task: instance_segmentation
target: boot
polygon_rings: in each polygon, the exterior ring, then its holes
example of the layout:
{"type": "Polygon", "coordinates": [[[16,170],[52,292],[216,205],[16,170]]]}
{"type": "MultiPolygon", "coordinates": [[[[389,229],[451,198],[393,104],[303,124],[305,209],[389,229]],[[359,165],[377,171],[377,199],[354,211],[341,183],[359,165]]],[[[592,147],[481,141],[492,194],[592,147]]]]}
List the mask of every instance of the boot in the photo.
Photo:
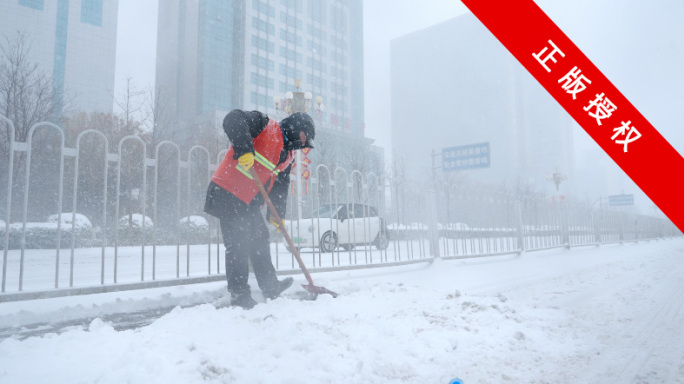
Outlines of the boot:
{"type": "Polygon", "coordinates": [[[294,279],[292,277],[288,277],[280,281],[277,281],[272,289],[262,291],[263,296],[267,299],[274,299],[278,297],[283,292],[289,288],[293,283],[294,279]]]}
{"type": "Polygon", "coordinates": [[[253,308],[257,303],[251,296],[251,292],[244,292],[246,293],[236,294],[235,295],[231,294],[231,306],[238,306],[242,308],[247,310],[253,308]]]}

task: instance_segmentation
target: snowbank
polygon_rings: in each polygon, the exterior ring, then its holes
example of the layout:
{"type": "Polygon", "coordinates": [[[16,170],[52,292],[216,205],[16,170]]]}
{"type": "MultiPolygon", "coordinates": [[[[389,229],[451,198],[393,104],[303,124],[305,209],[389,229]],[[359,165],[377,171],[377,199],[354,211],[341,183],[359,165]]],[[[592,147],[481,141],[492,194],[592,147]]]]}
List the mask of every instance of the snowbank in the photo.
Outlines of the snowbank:
{"type": "Polygon", "coordinates": [[[196,227],[194,228],[204,227],[208,227],[208,224],[209,225],[207,221],[204,217],[196,215],[193,215],[182,218],[180,221],[181,226],[182,225],[186,225],[190,227],[196,227]]]}
{"type": "Polygon", "coordinates": [[[144,222],[144,227],[149,228],[153,227],[153,222],[151,218],[147,216],[143,216],[142,214],[134,214],[130,215],[126,215],[121,217],[118,222],[119,224],[119,228],[129,228],[129,227],[137,229],[139,228],[142,229],[144,222]]]}
{"type": "Polygon", "coordinates": [[[259,304],[251,311],[226,307],[225,283],[121,293],[0,304],[0,329],[12,326],[27,328],[28,318],[56,321],[74,312],[100,314],[120,308],[146,308],[152,313],[183,298],[210,302],[185,308],[177,307],[144,328],[118,331],[102,320],[23,340],[10,338],[0,342],[0,382],[101,383],[329,383],[343,381],[353,383],[447,383],[456,376],[466,383],[621,383],[683,383],[684,373],[684,301],[680,300],[684,282],[684,239],[643,243],[528,253],[522,255],[459,261],[436,260],[433,264],[314,275],[316,283],[342,293],[337,299],[322,295],[315,302],[283,298],[259,304]]]}
{"type": "MultiPolygon", "coordinates": [[[[76,229],[91,229],[92,227],[91,221],[84,215],[77,213],[75,214],[71,212],[67,213],[62,213],[61,218],[61,226],[68,226],[70,229],[73,225],[76,229]],[[73,221],[74,224],[72,224],[72,217],[73,221]]],[[[60,215],[55,214],[48,217],[48,222],[53,223],[58,223],[58,219],[60,219],[60,215]]]]}

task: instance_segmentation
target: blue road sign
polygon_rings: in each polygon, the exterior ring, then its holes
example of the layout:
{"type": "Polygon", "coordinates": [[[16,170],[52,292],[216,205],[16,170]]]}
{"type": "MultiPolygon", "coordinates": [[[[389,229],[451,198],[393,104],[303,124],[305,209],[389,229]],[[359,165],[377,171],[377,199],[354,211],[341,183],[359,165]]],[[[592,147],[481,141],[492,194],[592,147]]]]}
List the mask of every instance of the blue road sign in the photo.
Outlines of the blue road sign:
{"type": "Polygon", "coordinates": [[[490,167],[490,146],[489,142],[461,146],[442,149],[442,168],[444,172],[449,172],[472,169],[485,168],[490,167]]]}
{"type": "Polygon", "coordinates": [[[634,199],[632,194],[624,194],[620,195],[614,195],[608,196],[610,206],[623,206],[634,205],[634,199]]]}

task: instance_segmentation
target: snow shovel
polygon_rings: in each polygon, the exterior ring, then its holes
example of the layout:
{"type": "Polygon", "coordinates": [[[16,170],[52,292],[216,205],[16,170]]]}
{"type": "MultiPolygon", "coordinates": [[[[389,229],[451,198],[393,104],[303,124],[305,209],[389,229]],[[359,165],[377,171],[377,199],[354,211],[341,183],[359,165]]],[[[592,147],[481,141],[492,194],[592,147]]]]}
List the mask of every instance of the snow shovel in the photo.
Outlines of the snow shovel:
{"type": "Polygon", "coordinates": [[[249,171],[259,189],[259,190],[265,201],[271,214],[276,220],[280,230],[286,240],[307,280],[309,284],[307,285],[302,284],[302,287],[306,289],[310,293],[315,295],[322,294],[331,294],[334,298],[338,296],[338,294],[323,287],[315,286],[311,277],[300,256],[298,249],[294,244],[288,233],[284,227],[282,219],[279,216],[269,197],[255,171],[252,166],[249,171]]]}

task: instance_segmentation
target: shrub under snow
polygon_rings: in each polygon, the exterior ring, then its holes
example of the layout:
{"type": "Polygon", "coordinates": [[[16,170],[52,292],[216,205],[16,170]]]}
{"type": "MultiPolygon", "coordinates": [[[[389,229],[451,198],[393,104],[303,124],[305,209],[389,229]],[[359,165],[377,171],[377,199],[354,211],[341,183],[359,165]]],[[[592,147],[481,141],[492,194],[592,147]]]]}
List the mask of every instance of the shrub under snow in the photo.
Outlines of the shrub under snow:
{"type": "Polygon", "coordinates": [[[197,215],[191,215],[181,219],[179,223],[179,228],[182,242],[186,242],[192,244],[201,244],[207,242],[209,235],[209,225],[207,221],[204,217],[197,215]]]}
{"type": "MultiPolygon", "coordinates": [[[[61,218],[61,227],[65,227],[72,228],[72,217],[73,219],[75,229],[91,229],[92,225],[89,219],[84,215],[77,213],[75,215],[72,213],[62,213],[61,218]]],[[[53,223],[58,223],[59,215],[55,214],[48,217],[48,222],[53,223]]]]}
{"type": "Polygon", "coordinates": [[[136,228],[143,229],[143,221],[146,228],[151,228],[154,226],[152,221],[150,217],[139,214],[133,214],[131,215],[126,215],[122,217],[118,220],[119,225],[119,229],[136,228]]]}
{"type": "Polygon", "coordinates": [[[122,216],[118,221],[118,225],[119,245],[138,245],[144,243],[142,242],[148,243],[152,235],[152,232],[154,228],[154,224],[150,217],[139,214],[135,214],[122,216]]]}
{"type": "MultiPolygon", "coordinates": [[[[9,236],[8,249],[20,249],[22,246],[22,237],[25,241],[25,249],[51,249],[57,247],[58,227],[58,214],[49,216],[46,222],[27,222],[24,227],[23,223],[12,223],[9,227],[9,236]]],[[[76,213],[73,228],[72,223],[73,213],[63,213],[61,216],[61,224],[59,225],[60,241],[60,247],[64,248],[68,248],[72,246],[72,237],[74,241],[73,247],[91,246],[94,242],[91,222],[86,216],[76,213]],[[72,234],[72,227],[75,232],[72,234]]],[[[6,224],[3,221],[0,227],[0,245],[4,245],[4,233],[6,224]]]]}

